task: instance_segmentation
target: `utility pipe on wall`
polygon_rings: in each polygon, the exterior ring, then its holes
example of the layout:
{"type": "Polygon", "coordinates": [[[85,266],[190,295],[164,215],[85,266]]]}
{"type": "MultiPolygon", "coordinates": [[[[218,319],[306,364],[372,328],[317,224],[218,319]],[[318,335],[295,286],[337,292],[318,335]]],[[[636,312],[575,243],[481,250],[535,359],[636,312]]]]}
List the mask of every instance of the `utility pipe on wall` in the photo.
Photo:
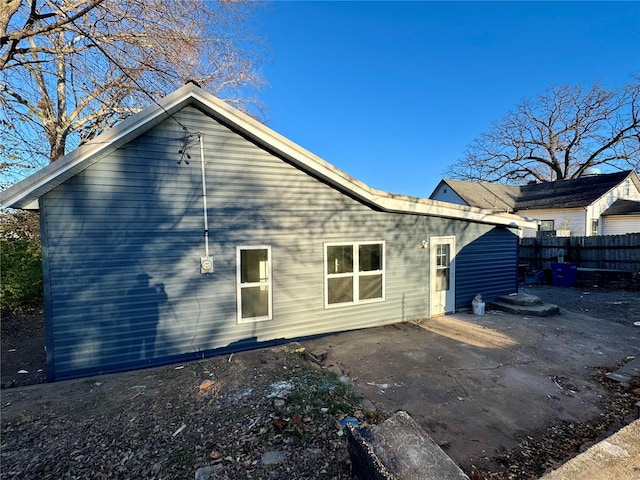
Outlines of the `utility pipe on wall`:
{"type": "Polygon", "coordinates": [[[200,258],[200,273],[205,274],[213,273],[214,270],[213,259],[209,254],[209,240],[208,217],[207,192],[206,183],[205,158],[204,145],[204,133],[198,131],[198,136],[200,145],[201,171],[203,206],[204,231],[205,251],[205,256],[200,258]]]}
{"type": "Polygon", "coordinates": [[[204,134],[200,131],[198,134],[200,146],[201,166],[202,185],[203,205],[204,229],[205,251],[205,256],[209,258],[209,243],[208,218],[207,195],[206,183],[205,166],[204,141],[204,134]]]}

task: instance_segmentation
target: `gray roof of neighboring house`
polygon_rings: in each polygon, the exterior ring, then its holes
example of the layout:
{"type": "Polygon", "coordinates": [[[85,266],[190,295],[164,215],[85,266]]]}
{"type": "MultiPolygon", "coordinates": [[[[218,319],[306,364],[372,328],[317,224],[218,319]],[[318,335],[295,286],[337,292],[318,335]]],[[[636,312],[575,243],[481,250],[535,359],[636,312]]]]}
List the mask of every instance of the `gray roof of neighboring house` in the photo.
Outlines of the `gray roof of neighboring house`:
{"type": "Polygon", "coordinates": [[[621,215],[640,214],[640,201],[627,200],[623,199],[617,199],[610,207],[601,214],[602,216],[617,215],[621,215]]]}
{"type": "Polygon", "coordinates": [[[520,187],[518,186],[452,180],[444,180],[458,196],[460,196],[468,205],[480,208],[508,211],[513,211],[515,207],[516,201],[520,193],[520,187]]]}
{"type": "Polygon", "coordinates": [[[635,172],[632,170],[607,174],[591,175],[569,180],[531,184],[521,186],[521,195],[517,202],[517,210],[545,208],[568,208],[588,206],[603,196],[609,191],[617,186],[635,172]]]}
{"type": "Polygon", "coordinates": [[[630,176],[636,185],[639,185],[638,175],[632,170],[628,170],[615,173],[585,176],[575,179],[529,184],[518,186],[450,180],[444,180],[468,205],[488,209],[494,209],[506,211],[518,211],[531,209],[568,208],[588,206],[600,198],[613,188],[617,186],[630,176]]]}

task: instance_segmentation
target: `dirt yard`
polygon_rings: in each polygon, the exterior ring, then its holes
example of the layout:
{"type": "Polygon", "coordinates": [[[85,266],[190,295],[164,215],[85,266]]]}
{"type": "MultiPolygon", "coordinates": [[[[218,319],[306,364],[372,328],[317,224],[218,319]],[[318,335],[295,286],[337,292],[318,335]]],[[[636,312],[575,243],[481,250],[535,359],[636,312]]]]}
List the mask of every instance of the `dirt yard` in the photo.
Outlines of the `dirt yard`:
{"type": "MultiPolygon", "coordinates": [[[[44,385],[44,357],[41,311],[17,316],[2,315],[2,435],[0,479],[68,478],[223,479],[257,478],[268,479],[351,479],[350,466],[340,419],[346,415],[357,417],[361,424],[377,422],[402,406],[402,394],[394,401],[392,386],[381,396],[380,385],[354,373],[359,367],[332,362],[316,341],[213,358],[191,363],[44,385]]],[[[574,412],[558,411],[554,418],[529,429],[505,428],[487,437],[476,435],[464,408],[447,409],[441,399],[430,400],[431,392],[421,391],[414,400],[441,414],[437,422],[422,418],[416,419],[464,469],[471,478],[535,478],[630,419],[633,404],[640,399],[640,383],[624,387],[605,379],[604,374],[629,359],[615,354],[605,355],[576,377],[542,375],[548,381],[550,405],[568,405],[581,400],[579,390],[590,399],[579,420],[567,420],[574,412]],[[488,452],[471,462],[472,452],[488,452]]],[[[621,332],[635,332],[633,322],[640,321],[640,293],[592,289],[561,289],[534,285],[523,290],[557,304],[572,314],[599,318],[621,332]]],[[[460,372],[449,375],[457,392],[452,405],[472,406],[473,392],[485,390],[476,378],[460,372]]],[[[403,325],[391,328],[412,336],[416,325],[403,325]]],[[[433,358],[423,359],[424,364],[439,362],[433,346],[433,358]]],[[[517,349],[504,349],[500,355],[521,354],[517,349]]],[[[569,353],[575,356],[581,345],[573,345],[569,353]]],[[[482,321],[507,324],[489,316],[482,321]]],[[[330,343],[344,335],[325,338],[330,343]]],[[[492,383],[504,383],[495,374],[492,383]]]]}

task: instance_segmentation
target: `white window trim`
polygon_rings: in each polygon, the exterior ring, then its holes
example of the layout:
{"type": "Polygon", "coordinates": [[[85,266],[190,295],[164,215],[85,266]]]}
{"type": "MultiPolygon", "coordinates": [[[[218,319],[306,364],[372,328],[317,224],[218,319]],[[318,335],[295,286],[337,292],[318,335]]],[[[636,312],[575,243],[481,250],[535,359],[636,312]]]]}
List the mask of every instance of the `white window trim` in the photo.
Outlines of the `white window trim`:
{"type": "Polygon", "coordinates": [[[323,266],[324,288],[324,304],[325,308],[335,308],[372,303],[377,303],[385,301],[386,295],[386,241],[371,241],[351,242],[347,241],[341,242],[331,242],[323,244],[324,258],[323,266]],[[328,274],[328,247],[335,246],[350,246],[353,248],[353,272],[336,274],[328,274]],[[329,278],[339,278],[342,277],[353,277],[353,301],[349,302],[333,303],[328,302],[329,291],[328,290],[328,282],[329,278]],[[382,249],[382,270],[363,272],[359,272],[359,247],[362,245],[381,245],[382,249]],[[380,298],[367,299],[359,300],[359,284],[358,280],[360,276],[377,276],[382,275],[382,293],[380,298]]]}
{"type": "Polygon", "coordinates": [[[272,319],[273,306],[272,297],[272,266],[271,247],[267,245],[244,245],[236,247],[236,275],[237,311],[237,324],[253,323],[272,319]],[[245,250],[267,250],[267,264],[268,270],[267,275],[268,277],[266,282],[259,282],[241,283],[241,252],[245,250]],[[242,318],[242,299],[241,294],[242,288],[249,287],[255,287],[258,286],[267,286],[268,290],[268,315],[257,317],[242,318]]]}

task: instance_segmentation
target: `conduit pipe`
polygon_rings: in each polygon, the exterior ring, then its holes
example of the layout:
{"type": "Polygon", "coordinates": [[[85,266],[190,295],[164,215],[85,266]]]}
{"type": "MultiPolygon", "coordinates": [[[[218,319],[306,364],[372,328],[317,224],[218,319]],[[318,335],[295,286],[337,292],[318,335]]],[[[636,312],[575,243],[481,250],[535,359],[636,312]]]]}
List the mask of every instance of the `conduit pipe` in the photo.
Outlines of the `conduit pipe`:
{"type": "Polygon", "coordinates": [[[208,217],[207,192],[206,183],[205,161],[204,142],[204,133],[198,131],[198,135],[200,146],[201,168],[202,186],[203,208],[204,230],[205,254],[200,260],[200,272],[204,274],[213,273],[214,269],[213,263],[213,259],[209,254],[209,240],[208,217]]]}
{"type": "Polygon", "coordinates": [[[203,207],[204,229],[205,251],[205,256],[208,257],[209,255],[209,241],[208,218],[207,195],[205,167],[204,140],[204,133],[200,132],[198,134],[200,146],[201,167],[202,185],[203,207]]]}

